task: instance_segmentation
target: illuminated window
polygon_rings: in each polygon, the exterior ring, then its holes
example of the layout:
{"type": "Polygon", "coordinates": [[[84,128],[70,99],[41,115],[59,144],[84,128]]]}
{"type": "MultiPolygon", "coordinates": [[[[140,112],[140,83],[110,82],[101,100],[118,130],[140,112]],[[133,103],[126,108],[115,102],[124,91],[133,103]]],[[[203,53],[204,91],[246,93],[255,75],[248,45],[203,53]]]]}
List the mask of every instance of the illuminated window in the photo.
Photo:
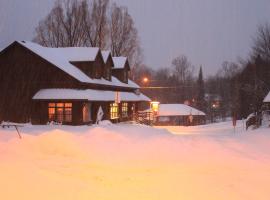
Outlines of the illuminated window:
{"type": "Polygon", "coordinates": [[[119,117],[119,107],[117,103],[111,103],[110,106],[110,119],[118,119],[119,117]]]}
{"type": "Polygon", "coordinates": [[[122,103],[122,116],[123,118],[128,117],[128,103],[122,103]]]}
{"type": "Polygon", "coordinates": [[[159,110],[159,104],[161,103],[157,102],[152,102],[150,103],[151,111],[154,112],[158,112],[159,110]]]}
{"type": "Polygon", "coordinates": [[[64,122],[72,122],[72,103],[49,103],[48,106],[48,113],[49,121],[53,121],[61,123],[64,122]]]}

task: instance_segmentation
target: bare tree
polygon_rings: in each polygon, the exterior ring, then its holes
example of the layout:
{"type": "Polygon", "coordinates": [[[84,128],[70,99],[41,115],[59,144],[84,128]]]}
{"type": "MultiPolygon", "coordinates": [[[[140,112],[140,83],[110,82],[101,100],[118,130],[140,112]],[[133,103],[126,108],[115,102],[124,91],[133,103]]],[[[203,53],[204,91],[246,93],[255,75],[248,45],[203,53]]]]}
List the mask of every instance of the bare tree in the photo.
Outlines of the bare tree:
{"type": "Polygon", "coordinates": [[[41,21],[36,29],[34,41],[44,46],[56,47],[77,46],[88,46],[99,47],[102,49],[107,49],[111,48],[112,54],[114,56],[124,56],[128,57],[131,66],[132,72],[135,72],[134,68],[142,63],[142,53],[138,36],[137,30],[135,27],[134,22],[126,7],[120,7],[114,4],[110,7],[109,0],[58,0],[54,7],[45,19],[41,21]]]}
{"type": "Polygon", "coordinates": [[[91,5],[90,11],[85,19],[85,23],[86,37],[87,46],[99,47],[103,49],[104,48],[108,47],[109,32],[108,21],[108,16],[107,16],[109,4],[109,0],[94,0],[92,4],[91,5]]]}
{"type": "Polygon", "coordinates": [[[185,83],[190,79],[192,78],[192,73],[193,75],[194,68],[190,62],[188,60],[186,56],[183,55],[173,59],[172,63],[174,72],[174,73],[177,79],[180,83],[185,83]]]}
{"type": "Polygon", "coordinates": [[[55,47],[63,46],[64,40],[63,32],[61,28],[61,22],[60,18],[64,17],[63,16],[63,10],[59,5],[55,5],[55,6],[46,18],[45,20],[41,21],[35,31],[35,36],[34,41],[44,46],[48,46],[55,47]]]}
{"type": "Polygon", "coordinates": [[[252,56],[254,58],[256,58],[259,54],[264,60],[269,61],[270,61],[270,24],[268,23],[264,23],[266,24],[259,25],[258,28],[257,33],[254,39],[253,38],[254,42],[252,49],[253,49],[252,56]]]}
{"type": "Polygon", "coordinates": [[[120,7],[113,3],[110,15],[110,43],[111,49],[113,56],[127,56],[129,59],[130,63],[132,67],[137,64],[141,57],[141,52],[137,30],[135,27],[134,22],[128,11],[126,7],[120,7]]]}
{"type": "Polygon", "coordinates": [[[86,17],[88,13],[88,5],[86,0],[79,1],[77,0],[58,0],[52,10],[45,19],[46,20],[41,21],[36,29],[36,33],[34,41],[40,43],[41,45],[55,47],[78,46],[85,45],[85,34],[86,36],[84,25],[86,17]]]}
{"type": "Polygon", "coordinates": [[[222,67],[218,72],[216,76],[218,77],[222,76],[222,77],[230,79],[237,75],[240,72],[241,68],[238,64],[237,64],[233,62],[224,61],[222,64],[222,67]]]}

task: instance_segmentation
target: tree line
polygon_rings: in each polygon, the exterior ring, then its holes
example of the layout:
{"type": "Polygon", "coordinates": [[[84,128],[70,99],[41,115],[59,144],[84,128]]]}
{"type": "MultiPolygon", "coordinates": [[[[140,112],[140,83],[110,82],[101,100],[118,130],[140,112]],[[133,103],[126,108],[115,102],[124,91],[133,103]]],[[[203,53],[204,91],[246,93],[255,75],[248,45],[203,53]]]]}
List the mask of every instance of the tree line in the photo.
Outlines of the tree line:
{"type": "Polygon", "coordinates": [[[210,121],[214,121],[220,118],[224,120],[228,117],[236,117],[239,119],[246,118],[249,114],[262,111],[263,101],[264,98],[270,90],[270,25],[266,23],[258,26],[257,31],[253,38],[253,43],[250,54],[246,59],[240,59],[236,62],[224,61],[215,75],[203,79],[202,66],[198,75],[194,73],[194,67],[186,56],[182,55],[172,60],[172,66],[154,70],[146,66],[138,66],[135,79],[144,88],[144,92],[154,99],[164,103],[186,103],[199,109],[206,112],[210,121]],[[150,81],[146,83],[142,81],[142,77],[149,77],[150,81]]]}

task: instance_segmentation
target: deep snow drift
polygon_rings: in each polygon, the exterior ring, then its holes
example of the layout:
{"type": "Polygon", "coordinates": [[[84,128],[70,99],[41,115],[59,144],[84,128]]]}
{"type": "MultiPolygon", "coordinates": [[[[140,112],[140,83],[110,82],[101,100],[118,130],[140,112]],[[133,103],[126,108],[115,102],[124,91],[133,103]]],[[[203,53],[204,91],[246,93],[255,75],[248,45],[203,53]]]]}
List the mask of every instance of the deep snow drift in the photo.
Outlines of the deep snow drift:
{"type": "Polygon", "coordinates": [[[97,127],[37,126],[27,125],[21,129],[23,139],[19,140],[14,129],[0,129],[0,199],[55,200],[72,200],[76,199],[81,200],[87,199],[104,200],[111,199],[116,200],[155,199],[170,200],[174,199],[195,200],[252,200],[256,199],[269,200],[270,194],[270,128],[265,128],[247,132],[243,130],[241,122],[234,135],[230,122],[211,125],[187,128],[181,127],[168,127],[174,134],[163,128],[153,128],[142,126],[126,124],[101,126],[97,127]]]}

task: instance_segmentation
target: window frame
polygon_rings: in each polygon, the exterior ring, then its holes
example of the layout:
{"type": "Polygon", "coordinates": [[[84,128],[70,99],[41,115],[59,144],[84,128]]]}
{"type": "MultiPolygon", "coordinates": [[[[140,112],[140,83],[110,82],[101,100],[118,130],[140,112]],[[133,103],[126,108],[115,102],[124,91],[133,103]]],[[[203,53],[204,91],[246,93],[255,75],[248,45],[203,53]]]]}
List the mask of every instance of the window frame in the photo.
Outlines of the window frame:
{"type": "Polygon", "coordinates": [[[110,103],[110,118],[111,120],[118,119],[119,119],[119,104],[117,103],[110,103]]]}
{"type": "Polygon", "coordinates": [[[129,106],[128,102],[123,102],[121,106],[121,109],[122,113],[121,113],[123,118],[127,118],[128,116],[128,112],[129,108],[128,110],[129,106]]]}
{"type": "Polygon", "coordinates": [[[64,123],[71,123],[72,121],[72,112],[73,104],[70,102],[49,102],[48,105],[48,118],[49,122],[53,122],[64,123]]]}

